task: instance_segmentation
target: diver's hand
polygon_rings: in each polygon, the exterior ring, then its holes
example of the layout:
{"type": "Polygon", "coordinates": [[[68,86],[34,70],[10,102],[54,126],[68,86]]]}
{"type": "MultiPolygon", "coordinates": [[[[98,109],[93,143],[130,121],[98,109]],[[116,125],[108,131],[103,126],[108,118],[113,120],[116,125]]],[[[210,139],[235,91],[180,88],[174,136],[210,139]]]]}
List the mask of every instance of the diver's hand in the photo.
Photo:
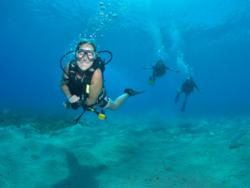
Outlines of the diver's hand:
{"type": "Polygon", "coordinates": [[[81,98],[75,95],[72,95],[68,100],[71,104],[74,103],[78,102],[80,99],[81,98]]]}

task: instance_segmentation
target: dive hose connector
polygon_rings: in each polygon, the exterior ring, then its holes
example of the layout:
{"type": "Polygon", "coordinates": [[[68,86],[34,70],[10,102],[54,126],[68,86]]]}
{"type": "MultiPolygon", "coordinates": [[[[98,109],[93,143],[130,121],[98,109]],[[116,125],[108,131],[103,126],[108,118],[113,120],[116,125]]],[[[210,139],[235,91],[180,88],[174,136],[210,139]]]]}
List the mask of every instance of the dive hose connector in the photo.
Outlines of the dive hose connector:
{"type": "Polygon", "coordinates": [[[105,113],[102,109],[101,112],[98,112],[95,108],[91,107],[88,107],[87,110],[93,112],[97,114],[95,115],[97,115],[99,120],[105,120],[106,118],[106,117],[105,113]]]}

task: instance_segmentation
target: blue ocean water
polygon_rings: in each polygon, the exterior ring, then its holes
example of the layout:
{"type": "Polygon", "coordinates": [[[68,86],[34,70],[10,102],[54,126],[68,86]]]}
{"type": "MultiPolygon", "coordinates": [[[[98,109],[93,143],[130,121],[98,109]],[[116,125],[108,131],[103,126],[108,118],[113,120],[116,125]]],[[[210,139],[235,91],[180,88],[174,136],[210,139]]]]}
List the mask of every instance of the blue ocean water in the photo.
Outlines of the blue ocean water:
{"type": "Polygon", "coordinates": [[[249,112],[250,105],[249,92],[249,82],[250,78],[248,68],[249,56],[249,2],[245,0],[239,1],[221,1],[217,0],[209,2],[189,1],[99,1],[40,1],[26,0],[21,2],[12,0],[1,2],[1,66],[2,71],[1,78],[2,82],[1,103],[2,107],[17,107],[50,109],[59,110],[61,102],[64,98],[60,91],[59,82],[61,78],[61,71],[59,67],[59,59],[67,50],[72,49],[81,38],[94,38],[99,50],[107,49],[113,52],[114,58],[111,64],[107,67],[105,75],[107,88],[112,98],[120,94],[125,87],[133,87],[147,91],[144,96],[139,97],[124,108],[130,109],[131,105],[140,111],[143,104],[143,111],[152,107],[172,113],[179,110],[173,105],[173,99],[184,78],[185,78],[188,66],[201,90],[200,94],[195,92],[190,99],[188,113],[211,113],[215,112],[222,113],[230,111],[242,113],[249,112]],[[180,69],[182,73],[178,74],[170,73],[160,79],[154,87],[148,87],[147,80],[151,71],[144,71],[143,67],[154,64],[158,58],[163,58],[169,66],[180,69]]]}
{"type": "Polygon", "coordinates": [[[2,0],[0,4],[0,52],[1,74],[0,111],[1,124],[0,135],[0,149],[7,152],[0,154],[0,187],[70,187],[74,188],[121,187],[154,187],[158,188],[175,187],[205,187],[249,187],[249,143],[250,85],[250,0],[213,0],[204,2],[196,0],[106,0],[102,1],[90,0],[51,0],[2,0]],[[58,60],[68,51],[75,49],[76,43],[85,38],[94,40],[99,50],[110,50],[114,56],[112,62],[105,67],[105,83],[109,96],[114,99],[122,93],[125,88],[129,87],[146,91],[141,95],[129,98],[123,106],[116,111],[107,113],[107,119],[105,123],[97,121],[95,117],[85,118],[87,128],[79,126],[71,127],[65,122],[68,115],[71,120],[78,113],[64,110],[62,103],[66,100],[60,89],[61,71],[58,60]],[[185,112],[180,112],[181,104],[176,105],[173,99],[185,78],[191,74],[199,87],[201,92],[194,91],[189,98],[185,112]],[[161,58],[169,67],[179,70],[179,73],[170,72],[158,79],[154,86],[147,84],[151,72],[143,67],[152,65],[161,58]],[[31,173],[38,172],[33,181],[26,182],[31,173]],[[209,117],[222,117],[211,121],[209,117]],[[22,152],[23,158],[18,158],[22,152]],[[224,117],[237,117],[232,119],[224,117]],[[21,169],[26,166],[26,170],[21,169]]]}

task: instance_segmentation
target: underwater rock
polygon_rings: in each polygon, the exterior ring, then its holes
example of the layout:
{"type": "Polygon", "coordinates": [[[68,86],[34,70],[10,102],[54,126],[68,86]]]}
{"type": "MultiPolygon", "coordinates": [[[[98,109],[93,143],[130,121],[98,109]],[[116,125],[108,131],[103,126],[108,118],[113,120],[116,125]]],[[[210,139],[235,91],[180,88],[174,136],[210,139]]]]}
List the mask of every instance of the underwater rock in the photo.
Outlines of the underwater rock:
{"type": "Polygon", "coordinates": [[[36,160],[40,159],[40,156],[38,155],[32,154],[30,157],[31,159],[36,160]]]}
{"type": "Polygon", "coordinates": [[[100,165],[96,166],[86,165],[81,165],[78,159],[73,152],[69,151],[65,151],[66,163],[68,170],[68,176],[51,186],[51,187],[56,188],[78,188],[82,187],[87,188],[97,188],[99,187],[99,183],[97,180],[98,175],[102,173],[103,171],[107,169],[107,165],[100,165]]]}
{"type": "Polygon", "coordinates": [[[203,133],[208,131],[209,124],[205,121],[201,121],[200,123],[189,122],[185,122],[178,124],[179,129],[183,132],[185,133],[192,134],[198,134],[203,133]]]}
{"type": "Polygon", "coordinates": [[[247,133],[242,131],[243,132],[241,132],[237,134],[230,140],[229,149],[236,149],[244,145],[242,139],[247,133]]]}

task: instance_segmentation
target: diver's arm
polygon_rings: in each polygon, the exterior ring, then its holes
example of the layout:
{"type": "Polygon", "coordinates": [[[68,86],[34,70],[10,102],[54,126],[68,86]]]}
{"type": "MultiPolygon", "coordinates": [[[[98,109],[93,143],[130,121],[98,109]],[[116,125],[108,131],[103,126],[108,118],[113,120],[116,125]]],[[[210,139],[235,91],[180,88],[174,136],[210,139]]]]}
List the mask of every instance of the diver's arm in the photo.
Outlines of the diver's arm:
{"type": "Polygon", "coordinates": [[[68,71],[69,67],[67,67],[69,66],[65,67],[64,71],[65,71],[62,77],[61,84],[61,88],[63,92],[67,98],[68,99],[69,99],[73,96],[72,95],[67,84],[68,84],[69,77],[68,76],[66,73],[68,73],[68,71]]]}
{"type": "Polygon", "coordinates": [[[62,90],[67,98],[68,100],[69,101],[63,104],[67,105],[67,103],[71,103],[72,104],[78,102],[80,99],[80,97],[75,95],[72,95],[67,84],[62,84],[61,86],[62,90]]]}
{"type": "Polygon", "coordinates": [[[89,106],[94,105],[96,102],[102,90],[103,81],[102,77],[102,73],[100,69],[97,69],[94,73],[92,78],[89,92],[89,95],[86,101],[86,105],[89,106]]]}
{"type": "Polygon", "coordinates": [[[61,87],[62,90],[67,98],[68,99],[70,99],[72,96],[71,91],[70,93],[69,88],[66,84],[62,84],[61,87]]]}

